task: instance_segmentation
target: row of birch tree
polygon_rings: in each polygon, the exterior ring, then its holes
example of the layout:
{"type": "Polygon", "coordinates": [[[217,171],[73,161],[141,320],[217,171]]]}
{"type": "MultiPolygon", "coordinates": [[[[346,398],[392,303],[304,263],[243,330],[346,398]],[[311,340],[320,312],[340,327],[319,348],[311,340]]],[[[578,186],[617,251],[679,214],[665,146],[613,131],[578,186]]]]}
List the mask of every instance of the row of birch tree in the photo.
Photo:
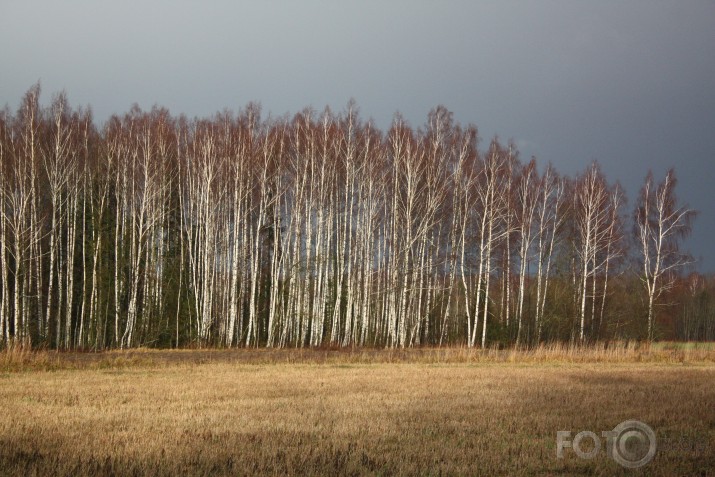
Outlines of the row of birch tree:
{"type": "Polygon", "coordinates": [[[175,117],[160,107],[145,112],[136,107],[96,128],[90,109],[71,108],[64,92],[42,107],[38,84],[26,93],[17,111],[0,114],[0,340],[4,345],[19,342],[64,349],[97,349],[145,346],[380,346],[532,344],[548,340],[582,341],[630,337],[657,337],[657,308],[687,257],[678,250],[678,241],[689,232],[694,212],[678,204],[674,196],[675,176],[671,170],[659,185],[649,173],[632,215],[625,210],[625,193],[617,183],[609,183],[595,161],[574,178],[561,176],[552,166],[521,160],[515,146],[495,138],[482,146],[475,127],[461,127],[444,107],[436,107],[418,130],[398,115],[384,133],[361,119],[353,101],[340,113],[307,109],[291,117],[264,119],[257,104],[250,104],[238,113],[224,112],[206,120],[175,117]],[[613,297],[626,292],[635,276],[643,299],[627,308],[613,297]]]}

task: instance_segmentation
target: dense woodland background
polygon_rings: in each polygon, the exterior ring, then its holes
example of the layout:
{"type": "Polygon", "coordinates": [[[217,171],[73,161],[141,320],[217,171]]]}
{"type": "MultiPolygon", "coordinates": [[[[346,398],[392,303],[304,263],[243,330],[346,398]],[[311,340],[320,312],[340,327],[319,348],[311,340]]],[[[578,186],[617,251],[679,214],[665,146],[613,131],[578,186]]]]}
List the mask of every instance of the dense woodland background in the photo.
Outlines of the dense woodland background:
{"type": "Polygon", "coordinates": [[[476,127],[456,125],[447,109],[436,107],[419,130],[410,126],[397,114],[389,131],[380,131],[361,119],[353,102],[342,112],[304,110],[293,117],[262,119],[258,105],[250,104],[237,114],[226,111],[206,120],[175,117],[160,107],[145,112],[136,107],[96,128],[89,109],[71,109],[65,94],[56,94],[49,105],[41,106],[39,84],[28,90],[16,112],[0,112],[0,340],[3,346],[19,343],[63,349],[99,349],[144,346],[378,346],[534,344],[545,341],[579,342],[615,339],[715,340],[715,277],[695,274],[678,242],[690,232],[694,212],[676,201],[674,171],[658,179],[646,170],[643,188],[631,208],[620,185],[609,182],[595,162],[574,178],[561,176],[552,166],[520,159],[516,147],[497,138],[480,145],[476,127]]]}

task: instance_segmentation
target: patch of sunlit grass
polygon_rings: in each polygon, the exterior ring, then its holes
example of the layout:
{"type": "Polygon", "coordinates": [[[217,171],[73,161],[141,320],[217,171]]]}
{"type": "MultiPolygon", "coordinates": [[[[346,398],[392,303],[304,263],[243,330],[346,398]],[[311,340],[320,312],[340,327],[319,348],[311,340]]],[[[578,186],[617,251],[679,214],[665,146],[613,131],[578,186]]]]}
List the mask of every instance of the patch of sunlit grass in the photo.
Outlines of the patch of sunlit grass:
{"type": "Polygon", "coordinates": [[[571,452],[562,460],[556,459],[556,432],[590,430],[599,434],[630,418],[648,422],[664,445],[644,471],[651,475],[692,475],[715,463],[715,387],[715,365],[706,360],[695,366],[665,360],[633,362],[633,345],[591,351],[603,361],[586,362],[568,348],[554,346],[531,350],[471,350],[467,349],[388,351],[357,350],[336,352],[315,350],[298,352],[236,350],[112,352],[99,355],[62,356],[63,366],[51,372],[29,369],[0,375],[0,475],[430,475],[513,475],[562,474],[631,475],[602,453],[593,460],[580,460],[571,452]]]}

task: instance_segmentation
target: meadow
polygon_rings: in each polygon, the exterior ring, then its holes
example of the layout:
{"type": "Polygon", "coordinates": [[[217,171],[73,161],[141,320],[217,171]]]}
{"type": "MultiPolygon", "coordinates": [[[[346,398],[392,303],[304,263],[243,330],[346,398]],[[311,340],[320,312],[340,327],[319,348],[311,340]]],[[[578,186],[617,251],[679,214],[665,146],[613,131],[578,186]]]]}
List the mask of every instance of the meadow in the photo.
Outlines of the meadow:
{"type": "Polygon", "coordinates": [[[532,350],[472,350],[461,348],[400,350],[137,350],[100,353],[8,352],[0,354],[0,475],[568,475],[715,475],[715,351],[709,346],[603,346],[589,348],[543,347],[532,350]],[[651,462],[637,470],[625,469],[606,455],[605,446],[592,460],[581,459],[570,449],[565,449],[563,460],[556,457],[556,431],[592,431],[600,436],[628,418],[646,422],[657,435],[657,453],[651,462]]]}

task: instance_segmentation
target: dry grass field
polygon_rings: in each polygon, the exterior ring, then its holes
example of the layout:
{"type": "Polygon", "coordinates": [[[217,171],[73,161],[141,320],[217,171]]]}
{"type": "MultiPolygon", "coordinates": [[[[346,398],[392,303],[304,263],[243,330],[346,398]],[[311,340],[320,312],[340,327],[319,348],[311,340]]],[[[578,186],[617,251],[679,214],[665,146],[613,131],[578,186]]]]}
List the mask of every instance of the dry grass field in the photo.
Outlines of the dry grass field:
{"type": "Polygon", "coordinates": [[[416,350],[412,351],[332,350],[138,351],[91,354],[5,353],[0,360],[0,475],[592,475],[715,475],[715,352],[707,349],[633,349],[626,347],[579,350],[551,348],[529,351],[416,350]],[[624,469],[602,451],[592,460],[581,460],[568,448],[563,459],[556,459],[557,430],[606,432],[628,418],[647,422],[657,434],[658,449],[652,462],[637,470],[624,469]]]}

